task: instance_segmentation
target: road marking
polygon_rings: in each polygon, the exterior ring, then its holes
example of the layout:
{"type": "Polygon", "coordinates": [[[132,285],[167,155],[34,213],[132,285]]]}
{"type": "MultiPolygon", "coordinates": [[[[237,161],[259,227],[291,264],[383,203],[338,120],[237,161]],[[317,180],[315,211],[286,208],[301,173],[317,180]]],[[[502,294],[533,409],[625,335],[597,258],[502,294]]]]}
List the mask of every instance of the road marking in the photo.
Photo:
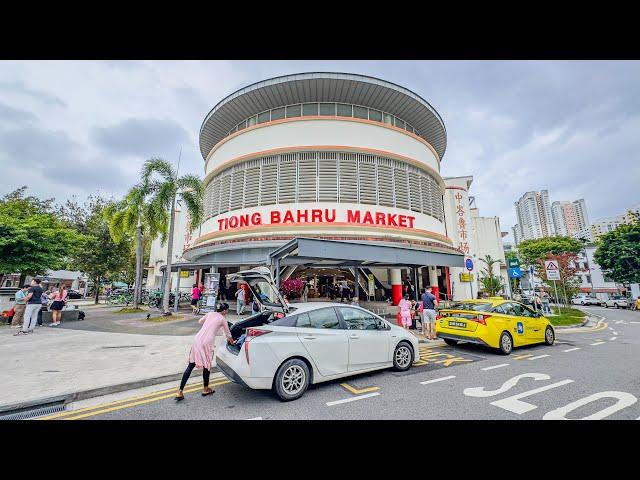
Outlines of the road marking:
{"type": "Polygon", "coordinates": [[[579,350],[581,349],[578,347],[574,347],[576,348],[572,348],[562,351],[565,352],[565,353],[568,352],[579,350]]]}
{"type": "Polygon", "coordinates": [[[455,374],[450,376],[442,377],[426,381],[420,382],[423,385],[434,383],[451,379],[456,378],[455,374]]]}
{"type": "Polygon", "coordinates": [[[522,355],[513,356],[513,358],[517,360],[521,360],[526,358],[534,356],[531,354],[520,354],[522,355]]]}
{"type": "Polygon", "coordinates": [[[618,333],[614,331],[613,333],[616,337],[618,334],[618,333]]]}
{"type": "Polygon", "coordinates": [[[495,406],[520,415],[537,408],[537,406],[520,400],[520,399],[545,391],[565,385],[574,382],[570,379],[565,380],[541,387],[499,400],[490,403],[495,406]]]}
{"type": "Polygon", "coordinates": [[[605,391],[596,393],[549,412],[543,416],[543,420],[568,420],[567,414],[585,405],[595,402],[604,398],[612,398],[616,400],[614,404],[585,417],[581,418],[577,420],[601,420],[611,415],[616,412],[636,403],[638,399],[633,395],[625,392],[615,391],[605,391]]]}
{"type": "Polygon", "coordinates": [[[367,394],[340,400],[329,402],[326,403],[327,406],[331,406],[355,401],[376,396],[379,396],[380,394],[379,392],[375,392],[373,393],[369,393],[367,394]]]}
{"type": "MultiPolygon", "coordinates": [[[[111,402],[92,407],[88,407],[84,409],[74,410],[50,416],[38,418],[41,420],[46,420],[63,417],[62,419],[69,420],[75,420],[132,407],[157,401],[164,399],[175,397],[176,388],[172,388],[172,393],[158,395],[158,394],[139,397],[135,397],[117,402],[111,402]],[[121,405],[115,405],[108,408],[104,408],[115,403],[124,403],[121,405]],[[83,411],[88,413],[77,414],[83,411]]],[[[183,393],[192,393],[201,389],[202,384],[194,386],[190,386],[184,389],[183,393]]],[[[220,386],[231,382],[225,379],[217,382],[211,382],[209,386],[220,386]]]]}
{"type": "Polygon", "coordinates": [[[346,383],[340,384],[340,386],[344,388],[351,393],[355,395],[359,395],[365,393],[371,392],[379,390],[379,387],[368,387],[361,389],[357,389],[354,387],[346,383]]]}
{"type": "Polygon", "coordinates": [[[631,324],[640,324],[640,322],[636,321],[630,321],[631,324]]]}
{"type": "Polygon", "coordinates": [[[249,420],[263,420],[263,418],[261,417],[257,417],[248,419],[249,420]]]}
{"type": "Polygon", "coordinates": [[[594,346],[600,345],[605,343],[607,343],[603,341],[599,341],[591,344],[589,345],[594,346]]]}
{"type": "Polygon", "coordinates": [[[613,328],[612,327],[608,327],[610,328],[608,329],[613,331],[613,328]]]}
{"type": "Polygon", "coordinates": [[[551,355],[545,354],[543,355],[541,355],[529,358],[528,360],[534,360],[546,357],[548,357],[551,355]]]}
{"type": "Polygon", "coordinates": [[[488,367],[484,368],[483,368],[480,370],[486,371],[503,367],[510,365],[507,363],[504,364],[501,364],[488,367]]]}
{"type": "Polygon", "coordinates": [[[611,338],[610,337],[610,341],[613,341],[617,339],[617,337],[615,336],[611,338]]]}

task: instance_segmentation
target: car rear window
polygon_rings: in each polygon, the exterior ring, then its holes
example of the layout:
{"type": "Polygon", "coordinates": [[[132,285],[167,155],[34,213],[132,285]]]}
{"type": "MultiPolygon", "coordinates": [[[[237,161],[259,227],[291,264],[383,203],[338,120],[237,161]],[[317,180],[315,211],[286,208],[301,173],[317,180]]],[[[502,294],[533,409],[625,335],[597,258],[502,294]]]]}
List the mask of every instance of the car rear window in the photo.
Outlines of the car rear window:
{"type": "Polygon", "coordinates": [[[295,327],[297,322],[297,315],[293,315],[291,316],[286,316],[282,318],[276,320],[270,323],[270,325],[274,326],[291,327],[295,327]]]}
{"type": "Polygon", "coordinates": [[[493,305],[491,303],[461,302],[456,302],[451,305],[448,309],[455,310],[462,310],[483,311],[489,311],[493,305]]]}

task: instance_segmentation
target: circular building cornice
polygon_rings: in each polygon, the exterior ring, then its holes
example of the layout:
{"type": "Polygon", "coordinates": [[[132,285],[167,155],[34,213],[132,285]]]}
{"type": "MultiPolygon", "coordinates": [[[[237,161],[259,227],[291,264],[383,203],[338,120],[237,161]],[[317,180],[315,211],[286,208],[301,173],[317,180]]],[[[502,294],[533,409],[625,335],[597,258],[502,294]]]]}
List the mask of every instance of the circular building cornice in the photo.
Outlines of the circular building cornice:
{"type": "Polygon", "coordinates": [[[255,83],[230,94],[218,103],[205,118],[200,130],[200,149],[204,160],[215,145],[227,136],[230,130],[241,121],[267,110],[293,104],[315,102],[332,102],[353,104],[371,108],[395,115],[413,126],[426,141],[433,146],[441,160],[446,150],[446,130],[443,120],[434,108],[424,99],[408,89],[384,80],[363,75],[342,73],[314,72],[281,76],[255,83]]]}

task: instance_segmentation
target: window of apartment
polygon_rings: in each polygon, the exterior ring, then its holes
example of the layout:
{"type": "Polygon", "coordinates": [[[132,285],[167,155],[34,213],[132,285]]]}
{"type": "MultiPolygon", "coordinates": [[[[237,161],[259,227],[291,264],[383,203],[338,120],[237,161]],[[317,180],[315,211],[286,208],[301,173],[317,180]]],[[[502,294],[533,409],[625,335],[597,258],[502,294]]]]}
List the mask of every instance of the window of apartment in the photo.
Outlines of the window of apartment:
{"type": "Polygon", "coordinates": [[[246,128],[246,121],[245,121],[238,124],[237,129],[239,131],[245,128],[246,128]]]}
{"type": "Polygon", "coordinates": [[[320,103],[319,108],[320,106],[320,115],[329,116],[335,116],[336,114],[336,104],[334,103],[320,103]]]}
{"type": "Polygon", "coordinates": [[[369,119],[372,120],[380,122],[382,122],[382,112],[381,112],[377,110],[369,110],[369,119]]]}
{"type": "Polygon", "coordinates": [[[270,111],[268,111],[266,112],[260,113],[257,118],[257,121],[260,125],[260,123],[264,123],[270,121],[270,111]]]}
{"type": "Polygon", "coordinates": [[[352,105],[344,104],[337,104],[337,115],[340,116],[347,117],[351,117],[352,115],[352,105]]]}
{"type": "Polygon", "coordinates": [[[285,118],[285,109],[286,108],[282,107],[281,108],[273,109],[271,112],[271,120],[277,120],[285,118]]]}
{"type": "Polygon", "coordinates": [[[250,127],[256,124],[257,117],[254,116],[254,117],[249,118],[247,121],[247,126],[250,127]]]}
{"type": "Polygon", "coordinates": [[[395,125],[396,127],[404,129],[405,127],[405,122],[397,118],[395,118],[395,125]]]}
{"type": "Polygon", "coordinates": [[[390,125],[393,125],[393,116],[389,114],[385,113],[383,115],[383,122],[390,125]]]}
{"type": "Polygon", "coordinates": [[[286,109],[286,116],[287,118],[300,117],[301,115],[301,105],[299,104],[297,105],[287,106],[286,109]]]}
{"type": "Polygon", "coordinates": [[[356,118],[364,119],[368,119],[368,109],[364,107],[357,106],[353,106],[353,116],[356,118]]]}

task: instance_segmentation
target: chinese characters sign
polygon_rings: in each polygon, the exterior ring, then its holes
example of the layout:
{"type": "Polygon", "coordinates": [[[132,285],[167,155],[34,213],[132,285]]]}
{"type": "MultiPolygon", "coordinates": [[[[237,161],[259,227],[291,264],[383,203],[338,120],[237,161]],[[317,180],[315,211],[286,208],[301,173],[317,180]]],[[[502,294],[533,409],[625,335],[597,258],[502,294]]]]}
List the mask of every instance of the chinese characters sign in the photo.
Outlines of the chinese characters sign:
{"type": "Polygon", "coordinates": [[[458,229],[458,246],[461,251],[468,255],[470,253],[470,249],[468,241],[468,225],[465,219],[466,207],[462,201],[464,197],[460,192],[456,192],[454,196],[455,201],[456,213],[457,217],[456,221],[458,229]]]}

